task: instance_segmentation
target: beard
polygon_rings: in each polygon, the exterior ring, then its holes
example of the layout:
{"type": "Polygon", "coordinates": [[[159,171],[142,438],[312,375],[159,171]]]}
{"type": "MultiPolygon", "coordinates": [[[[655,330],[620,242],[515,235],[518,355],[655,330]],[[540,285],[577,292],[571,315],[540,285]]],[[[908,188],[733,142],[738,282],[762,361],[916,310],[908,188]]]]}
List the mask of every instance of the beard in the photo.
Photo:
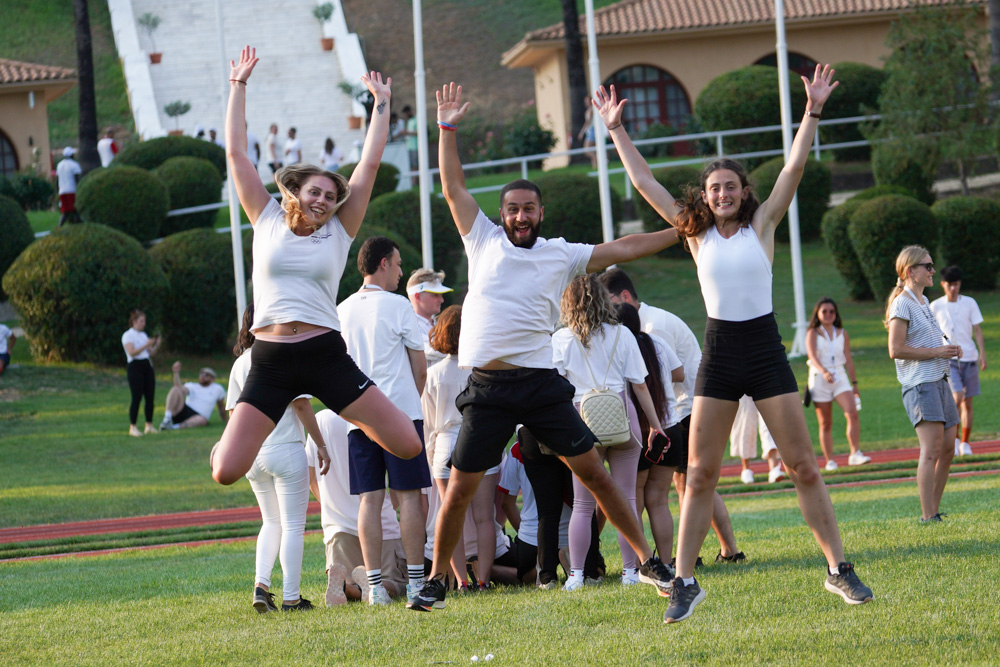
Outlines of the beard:
{"type": "Polygon", "coordinates": [[[539,235],[540,227],[540,222],[530,226],[529,234],[519,236],[515,231],[514,226],[505,222],[504,229],[509,240],[514,246],[526,249],[531,249],[534,245],[539,235]]]}

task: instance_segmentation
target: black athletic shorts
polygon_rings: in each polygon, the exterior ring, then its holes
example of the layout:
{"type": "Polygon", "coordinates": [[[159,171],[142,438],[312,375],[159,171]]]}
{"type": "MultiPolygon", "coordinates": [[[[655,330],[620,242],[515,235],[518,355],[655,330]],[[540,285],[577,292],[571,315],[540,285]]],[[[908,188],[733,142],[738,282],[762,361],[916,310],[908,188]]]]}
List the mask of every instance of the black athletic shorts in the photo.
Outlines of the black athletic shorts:
{"type": "Polygon", "coordinates": [[[456,398],[456,406],[462,414],[462,425],[451,459],[453,468],[465,472],[481,472],[500,464],[505,447],[518,424],[523,424],[550,449],[563,456],[577,456],[592,449],[597,439],[583,421],[573,404],[575,387],[554,369],[520,369],[489,371],[474,369],[466,389],[456,398]]]}
{"type": "Polygon", "coordinates": [[[315,396],[328,408],[337,413],[357,399],[373,383],[357,366],[348,354],[341,333],[335,330],[297,343],[279,343],[257,340],[251,348],[251,368],[238,402],[247,402],[265,414],[268,418],[277,423],[292,400],[303,394],[315,396]]]}
{"type": "Polygon", "coordinates": [[[788,360],[773,313],[747,321],[733,322],[708,318],[706,327],[702,359],[695,386],[695,395],[737,402],[745,393],[756,401],[798,391],[798,386],[788,360]]]}

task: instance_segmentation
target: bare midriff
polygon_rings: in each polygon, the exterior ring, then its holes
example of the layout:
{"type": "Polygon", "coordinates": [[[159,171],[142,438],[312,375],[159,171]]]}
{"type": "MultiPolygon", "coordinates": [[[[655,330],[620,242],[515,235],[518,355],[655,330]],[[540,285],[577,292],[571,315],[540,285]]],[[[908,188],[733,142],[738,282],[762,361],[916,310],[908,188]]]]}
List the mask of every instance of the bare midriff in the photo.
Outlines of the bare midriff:
{"type": "Polygon", "coordinates": [[[254,330],[254,335],[260,335],[289,336],[303,333],[320,328],[325,328],[318,325],[302,322],[295,321],[268,325],[254,330]]]}
{"type": "Polygon", "coordinates": [[[476,367],[485,370],[509,370],[521,368],[522,367],[499,360],[494,360],[492,361],[476,367]]]}

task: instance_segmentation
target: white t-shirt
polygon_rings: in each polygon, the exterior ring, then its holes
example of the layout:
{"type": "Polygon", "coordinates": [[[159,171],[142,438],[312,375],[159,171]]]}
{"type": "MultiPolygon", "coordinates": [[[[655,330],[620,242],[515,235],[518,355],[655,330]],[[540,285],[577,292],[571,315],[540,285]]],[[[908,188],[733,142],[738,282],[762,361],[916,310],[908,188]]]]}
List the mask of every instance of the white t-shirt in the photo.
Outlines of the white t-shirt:
{"type": "MultiPolygon", "coordinates": [[[[291,443],[295,442],[304,443],[303,427],[290,403],[273,429],[261,446],[291,443]]],[[[226,409],[231,410],[235,409],[251,367],[251,353],[248,349],[235,361],[230,374],[228,391],[226,399],[226,409]]],[[[307,398],[312,398],[308,395],[302,395],[307,398]]]]}
{"type": "Polygon", "coordinates": [[[108,167],[114,159],[115,154],[113,148],[114,139],[110,137],[104,137],[97,142],[97,148],[100,158],[102,167],[108,167]]]}
{"type": "Polygon", "coordinates": [[[983,323],[984,319],[976,301],[970,297],[960,294],[956,302],[949,302],[946,297],[940,297],[931,303],[930,307],[939,325],[951,344],[961,346],[962,354],[960,361],[966,362],[978,361],[979,353],[973,338],[973,327],[983,323]]]}
{"type": "Polygon", "coordinates": [[[67,157],[60,161],[56,168],[58,183],[58,194],[67,194],[76,192],[77,182],[76,177],[83,173],[78,162],[71,158],[67,157]]]}
{"type": "MultiPolygon", "coordinates": [[[[317,423],[325,441],[331,461],[329,471],[324,475],[316,474],[319,491],[319,500],[321,507],[321,520],[324,543],[330,543],[337,532],[358,536],[358,519],[361,495],[350,495],[348,455],[348,423],[331,410],[325,409],[316,414],[317,423]]],[[[384,540],[401,539],[399,524],[388,494],[386,494],[381,511],[381,520],[384,540]]],[[[307,440],[306,452],[310,467],[319,468],[316,444],[310,435],[307,440]]]]}
{"type": "Polygon", "coordinates": [[[248,130],[247,135],[247,155],[251,162],[256,166],[259,160],[259,155],[258,148],[259,142],[257,136],[248,130]]]}
{"type": "MultiPolygon", "coordinates": [[[[148,335],[143,331],[138,331],[133,328],[129,328],[122,336],[121,340],[127,359],[127,363],[135,360],[150,359],[149,348],[143,350],[135,356],[130,355],[125,347],[127,343],[131,343],[134,351],[148,344],[148,335]]],[[[3,344],[5,347],[6,341],[3,344]]]]}
{"type": "Polygon", "coordinates": [[[325,225],[308,237],[295,236],[286,223],[284,211],[276,201],[271,199],[254,224],[253,247],[254,329],[277,323],[300,321],[340,331],[340,323],[337,312],[336,297],[353,238],[348,235],[336,215],[325,225]]]}
{"type": "MultiPolygon", "coordinates": [[[[682,362],[686,379],[682,382],[674,383],[673,388],[677,403],[677,410],[681,420],[691,414],[694,391],[698,371],[701,361],[701,350],[696,336],[681,318],[665,310],[642,303],[638,309],[642,331],[658,336],[665,342],[682,362]]],[[[670,382],[669,377],[665,377],[665,382],[670,382]]]]}
{"type": "Polygon", "coordinates": [[[604,323],[601,332],[594,332],[584,358],[583,346],[569,328],[560,329],[552,337],[553,361],[558,372],[569,380],[576,389],[574,402],[579,402],[585,393],[601,386],[595,386],[594,377],[598,383],[615,392],[624,391],[627,382],[638,384],[644,383],[648,373],[636,340],[633,334],[624,326],[604,323]],[[616,329],[621,331],[615,346],[616,329]],[[614,359],[612,363],[611,352],[614,347],[614,359]]]}
{"type": "Polygon", "coordinates": [[[531,249],[518,248],[509,241],[502,227],[495,224],[480,210],[471,231],[462,238],[469,261],[469,290],[463,305],[459,352],[460,365],[467,368],[476,367],[497,360],[528,368],[553,369],[550,339],[559,319],[559,303],[563,292],[574,277],[584,274],[593,250],[593,245],[570,243],[560,238],[549,240],[539,237],[531,249]]]}
{"type": "Polygon", "coordinates": [[[408,300],[403,296],[374,287],[363,287],[338,305],[342,327],[341,331],[349,353],[360,369],[376,384],[392,403],[412,420],[423,420],[419,395],[406,348],[423,351],[425,343],[415,314],[408,300]]]}
{"type": "Polygon", "coordinates": [[[211,417],[213,410],[218,402],[227,398],[227,393],[225,388],[221,384],[214,382],[207,386],[203,386],[196,382],[189,382],[184,384],[188,391],[188,394],[185,399],[185,404],[207,420],[211,417]]]}
{"type": "Polygon", "coordinates": [[[277,137],[275,133],[270,133],[266,136],[265,143],[265,149],[268,162],[281,162],[277,155],[277,137]]]}
{"type": "Polygon", "coordinates": [[[447,355],[443,360],[435,364],[428,369],[425,387],[421,400],[427,450],[447,452],[447,457],[452,452],[462,423],[462,416],[455,404],[456,397],[467,387],[472,370],[460,368],[456,355],[447,355]]]}
{"type": "Polygon", "coordinates": [[[339,148],[335,146],[332,152],[328,153],[324,150],[320,152],[319,157],[320,166],[329,171],[334,171],[340,167],[343,161],[343,153],[339,148]]]}
{"type": "Polygon", "coordinates": [[[295,139],[289,138],[285,143],[284,147],[285,151],[283,164],[286,166],[301,162],[301,155],[302,147],[301,143],[297,138],[295,139]]]}
{"type": "Polygon", "coordinates": [[[424,352],[428,368],[439,361],[445,358],[445,355],[432,348],[429,342],[429,334],[434,325],[433,322],[417,314],[417,321],[425,342],[424,352]]]}
{"type": "Polygon", "coordinates": [[[667,403],[667,419],[661,426],[665,429],[676,424],[687,415],[681,413],[674,391],[674,385],[670,380],[672,370],[682,366],[681,361],[667,343],[656,334],[649,334],[656,350],[657,359],[659,363],[659,369],[664,386],[664,391],[667,403]]]}
{"type": "Polygon", "coordinates": [[[0,323],[0,354],[4,354],[8,353],[8,342],[13,333],[6,325],[0,323]]]}
{"type": "MultiPolygon", "coordinates": [[[[520,526],[516,535],[521,541],[533,546],[537,546],[538,516],[537,507],[533,489],[525,471],[519,443],[515,443],[510,450],[510,455],[503,461],[498,487],[502,492],[515,497],[520,491],[522,498],[522,505],[520,517],[520,526]]],[[[568,545],[568,528],[572,510],[569,506],[563,503],[559,527],[559,549],[568,545]]]]}

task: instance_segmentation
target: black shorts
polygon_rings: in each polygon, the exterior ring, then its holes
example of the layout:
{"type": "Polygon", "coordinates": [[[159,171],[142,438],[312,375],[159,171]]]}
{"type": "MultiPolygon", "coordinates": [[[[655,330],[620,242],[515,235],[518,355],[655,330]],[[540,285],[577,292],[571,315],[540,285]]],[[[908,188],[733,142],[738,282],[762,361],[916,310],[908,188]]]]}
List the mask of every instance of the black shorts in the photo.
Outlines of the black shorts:
{"type": "MultiPolygon", "coordinates": [[[[688,450],[686,431],[681,422],[664,430],[670,441],[670,447],[664,451],[661,459],[656,465],[675,467],[686,470],[688,450]]],[[[648,449],[648,441],[644,439],[638,465],[638,470],[643,471],[652,468],[654,464],[646,456],[648,449]]]]}
{"type": "Polygon", "coordinates": [[[537,567],[538,549],[536,545],[529,544],[521,540],[519,536],[516,536],[512,547],[509,553],[512,553],[516,563],[518,581],[522,581],[525,575],[537,567]]]}
{"type": "Polygon", "coordinates": [[[583,421],[573,404],[575,388],[554,369],[521,369],[490,371],[474,369],[467,387],[456,399],[456,406],[462,414],[462,425],[451,459],[453,467],[463,472],[481,472],[500,464],[505,447],[518,424],[523,424],[550,449],[562,456],[577,456],[592,449],[597,439],[583,421]]]}
{"type": "Polygon", "coordinates": [[[176,424],[180,424],[195,416],[201,416],[189,406],[185,404],[182,410],[177,414],[172,416],[172,421],[176,424]]]}
{"type": "Polygon", "coordinates": [[[705,335],[702,359],[695,386],[695,395],[737,402],[745,394],[757,401],[789,393],[798,393],[798,387],[781,339],[773,313],[744,322],[733,322],[708,318],[705,335]]]}
{"type": "Polygon", "coordinates": [[[348,434],[349,485],[351,494],[355,495],[387,488],[399,491],[415,490],[429,487],[432,483],[424,445],[423,420],[417,420],[413,422],[422,443],[421,455],[408,459],[402,459],[386,451],[379,445],[373,441],[360,429],[352,429],[348,434]]]}
{"type": "Polygon", "coordinates": [[[264,413],[268,418],[277,423],[292,400],[303,394],[314,395],[328,408],[337,413],[361,396],[368,387],[375,385],[357,366],[348,354],[341,333],[335,330],[300,342],[292,343],[279,343],[257,340],[251,348],[251,368],[238,402],[246,402],[264,413]]]}

